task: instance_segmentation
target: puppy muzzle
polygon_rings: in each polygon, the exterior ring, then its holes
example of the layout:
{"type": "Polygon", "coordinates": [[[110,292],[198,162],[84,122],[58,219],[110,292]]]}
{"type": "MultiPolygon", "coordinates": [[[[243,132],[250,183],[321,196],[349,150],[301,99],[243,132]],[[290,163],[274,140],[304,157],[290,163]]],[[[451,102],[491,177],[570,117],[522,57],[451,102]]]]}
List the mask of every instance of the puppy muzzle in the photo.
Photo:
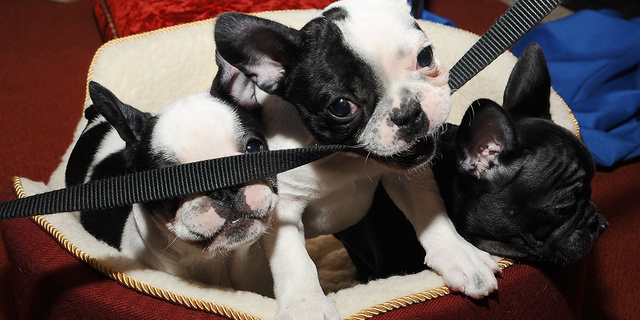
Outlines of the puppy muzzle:
{"type": "Polygon", "coordinates": [[[551,249],[551,261],[558,264],[568,264],[573,263],[583,258],[590,250],[608,226],[608,223],[602,215],[595,213],[582,221],[579,226],[571,231],[557,243],[556,248],[551,249]]]}

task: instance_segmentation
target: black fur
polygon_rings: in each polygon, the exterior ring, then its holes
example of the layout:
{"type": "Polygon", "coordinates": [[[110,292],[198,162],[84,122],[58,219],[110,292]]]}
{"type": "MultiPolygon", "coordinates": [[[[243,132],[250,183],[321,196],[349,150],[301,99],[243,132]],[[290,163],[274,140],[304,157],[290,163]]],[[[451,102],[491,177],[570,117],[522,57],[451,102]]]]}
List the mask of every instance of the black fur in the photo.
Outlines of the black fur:
{"type": "MultiPolygon", "coordinates": [[[[65,177],[67,186],[83,184],[88,173],[89,167],[107,132],[114,128],[106,121],[100,122],[101,117],[95,106],[91,106],[85,110],[85,117],[92,126],[83,131],[73,150],[68,163],[65,177]]],[[[81,217],[81,222],[87,231],[116,248],[120,246],[120,234],[132,206],[124,206],[107,210],[101,210],[82,212],[81,217]]],[[[94,168],[89,179],[94,180],[126,174],[128,170],[122,165],[125,161],[121,151],[107,157],[94,168]]]]}
{"type": "MultiPolygon", "coordinates": [[[[65,175],[65,181],[67,186],[79,185],[85,182],[89,167],[94,161],[94,157],[104,140],[107,133],[115,128],[126,143],[126,147],[119,151],[112,153],[103,160],[95,165],[88,180],[95,180],[122,175],[135,172],[140,164],[134,161],[139,139],[153,122],[144,121],[151,118],[150,114],[141,112],[119,101],[109,90],[92,81],[89,87],[90,95],[94,104],[85,110],[85,116],[89,121],[88,128],[83,131],[70,156],[65,175]],[[97,125],[91,126],[96,121],[97,125]],[[109,121],[104,121],[105,117],[109,121]]],[[[81,223],[86,230],[97,238],[116,248],[120,247],[122,231],[128,215],[131,210],[131,205],[108,209],[81,212],[81,223]]]]}
{"type": "MultiPolygon", "coordinates": [[[[514,68],[505,92],[504,109],[491,100],[483,99],[474,102],[465,115],[459,126],[447,125],[437,144],[442,158],[434,163],[433,170],[449,214],[460,234],[477,247],[492,254],[520,259],[524,261],[563,264],[575,262],[584,256],[607,226],[606,220],[599,214],[590,199],[591,192],[590,183],[595,173],[593,158],[581,139],[549,120],[549,95],[550,81],[543,54],[539,46],[533,44],[527,49],[514,68]],[[487,159],[488,166],[470,166],[464,163],[488,143],[494,143],[500,147],[494,158],[487,159]]],[[[410,224],[379,186],[374,203],[366,217],[356,225],[335,235],[343,242],[356,266],[363,281],[392,275],[416,272],[425,268],[421,260],[425,253],[420,246],[410,224]]]]}
{"type": "Polygon", "coordinates": [[[216,24],[215,35],[217,50],[223,58],[249,76],[264,91],[278,95],[295,106],[306,126],[315,128],[312,133],[319,142],[326,144],[336,143],[354,145],[358,132],[369,119],[380,98],[376,94],[381,86],[372,69],[345,46],[341,32],[332,21],[348,18],[344,9],[334,9],[311,21],[300,30],[291,29],[269,20],[235,13],[225,13],[220,16],[216,24]],[[283,70],[282,78],[263,80],[251,71],[264,55],[283,70]],[[338,119],[328,111],[329,106],[346,97],[364,111],[349,117],[338,119]],[[311,96],[306,92],[318,92],[311,96]]]}
{"type": "MultiPolygon", "coordinates": [[[[77,147],[73,149],[67,166],[75,169],[74,170],[66,172],[66,185],[76,185],[84,183],[86,177],[90,166],[99,147],[104,137],[112,127],[106,122],[102,122],[90,128],[86,128],[82,133],[76,144],[77,147]]],[[[91,106],[85,110],[85,118],[89,119],[89,124],[95,123],[99,114],[94,106],[91,106]]]]}

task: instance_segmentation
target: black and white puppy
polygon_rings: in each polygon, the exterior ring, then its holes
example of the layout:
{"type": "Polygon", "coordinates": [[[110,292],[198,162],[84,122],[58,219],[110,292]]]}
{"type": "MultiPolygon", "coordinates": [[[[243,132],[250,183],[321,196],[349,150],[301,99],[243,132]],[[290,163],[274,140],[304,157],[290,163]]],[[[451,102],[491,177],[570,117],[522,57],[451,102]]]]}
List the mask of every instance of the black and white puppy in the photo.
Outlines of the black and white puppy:
{"type": "MultiPolygon", "coordinates": [[[[252,270],[268,269],[267,258],[251,246],[268,228],[277,199],[272,181],[264,180],[228,189],[176,199],[103,210],[80,213],[81,222],[85,229],[99,239],[153,268],[176,275],[206,283],[242,289],[255,286],[255,282],[263,283],[267,288],[272,284],[268,272],[266,277],[254,277],[252,270]],[[247,254],[251,256],[251,263],[245,263],[247,254]]],[[[93,81],[88,87],[93,105],[84,111],[88,123],[71,153],[65,175],[67,186],[78,185],[93,180],[179,164],[238,154],[256,152],[266,149],[266,142],[255,115],[220,98],[222,92],[214,96],[208,91],[179,99],[165,107],[156,115],[140,111],[120,101],[112,92],[93,81]]]]}
{"type": "MultiPolygon", "coordinates": [[[[530,44],[524,52],[511,73],[504,95],[504,109],[491,100],[481,99],[471,105],[459,126],[449,125],[438,141],[442,158],[436,161],[433,169],[450,216],[461,235],[478,247],[493,254],[533,262],[560,264],[572,263],[584,257],[608,225],[604,217],[596,212],[596,207],[590,200],[591,191],[590,184],[595,172],[594,161],[588,149],[578,136],[551,121],[550,110],[550,79],[542,49],[536,44],[530,44]]],[[[421,249],[408,223],[399,221],[402,214],[380,189],[379,196],[368,214],[361,222],[337,235],[349,250],[363,280],[417,271],[423,268],[420,261],[421,249]]]]}
{"type": "Polygon", "coordinates": [[[216,23],[215,34],[219,75],[247,85],[231,93],[236,103],[252,105],[257,101],[262,107],[262,123],[270,148],[281,149],[322,144],[346,144],[354,147],[357,153],[339,153],[322,160],[278,175],[279,201],[274,214],[274,232],[265,236],[279,309],[278,319],[338,319],[334,305],[322,292],[315,267],[304,247],[304,238],[338,232],[358,222],[370,207],[376,187],[381,183],[412,224],[426,253],[423,261],[443,275],[446,285],[479,299],[497,289],[495,274],[500,269],[488,254],[477,249],[458,234],[447,214],[428,163],[434,154],[434,137],[450,112],[450,92],[447,69],[442,65],[432,44],[411,16],[408,4],[403,0],[343,0],[332,4],[299,30],[268,20],[248,15],[229,13],[220,15],[216,23]]]}

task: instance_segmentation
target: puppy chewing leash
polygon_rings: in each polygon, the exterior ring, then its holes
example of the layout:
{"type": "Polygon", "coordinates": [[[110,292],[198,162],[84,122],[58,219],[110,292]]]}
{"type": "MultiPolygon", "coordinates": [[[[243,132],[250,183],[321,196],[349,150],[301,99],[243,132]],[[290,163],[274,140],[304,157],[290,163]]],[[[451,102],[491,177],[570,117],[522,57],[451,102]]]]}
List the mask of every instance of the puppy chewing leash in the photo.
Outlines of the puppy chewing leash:
{"type": "MultiPolygon", "coordinates": [[[[340,145],[326,145],[294,149],[269,151],[214,159],[135,173],[91,182],[11,201],[0,203],[0,220],[71,211],[97,210],[137,203],[170,199],[227,188],[266,178],[325,157],[340,151],[349,151],[351,147],[340,145]]],[[[502,15],[498,20],[470,49],[451,69],[449,83],[453,93],[510,47],[562,2],[562,0],[520,0],[502,15]]]]}

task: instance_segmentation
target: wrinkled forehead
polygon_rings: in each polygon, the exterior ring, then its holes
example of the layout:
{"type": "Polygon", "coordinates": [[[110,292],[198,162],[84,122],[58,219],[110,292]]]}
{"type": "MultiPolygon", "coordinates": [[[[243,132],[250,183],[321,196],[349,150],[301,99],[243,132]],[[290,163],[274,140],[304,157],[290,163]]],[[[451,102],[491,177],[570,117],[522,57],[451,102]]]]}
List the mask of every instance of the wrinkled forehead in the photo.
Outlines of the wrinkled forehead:
{"type": "Polygon", "coordinates": [[[397,61],[406,58],[414,59],[417,50],[430,44],[429,40],[410,14],[410,7],[406,1],[396,0],[371,0],[367,1],[357,0],[336,2],[325,11],[334,17],[334,22],[342,32],[345,44],[362,57],[373,63],[382,63],[386,61],[397,61]]]}
{"type": "Polygon", "coordinates": [[[184,98],[173,103],[164,108],[158,115],[158,120],[154,129],[152,143],[155,150],[176,156],[181,163],[187,163],[237,154],[240,148],[238,138],[245,134],[244,130],[239,121],[238,117],[233,108],[220,101],[209,96],[205,93],[184,98]]]}

